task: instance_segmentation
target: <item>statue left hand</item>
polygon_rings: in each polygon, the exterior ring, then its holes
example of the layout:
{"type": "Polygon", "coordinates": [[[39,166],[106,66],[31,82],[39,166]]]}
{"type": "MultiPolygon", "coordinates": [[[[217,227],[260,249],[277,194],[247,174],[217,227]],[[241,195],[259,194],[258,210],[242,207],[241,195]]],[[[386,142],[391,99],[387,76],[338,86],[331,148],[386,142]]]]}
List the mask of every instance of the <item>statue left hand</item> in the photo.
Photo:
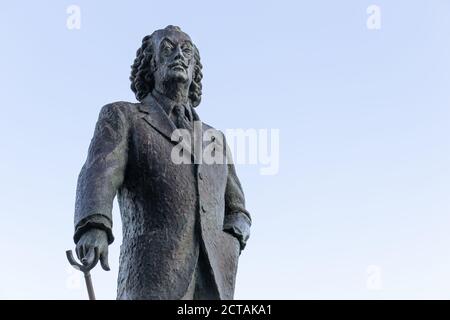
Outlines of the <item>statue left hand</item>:
{"type": "Polygon", "coordinates": [[[241,251],[245,248],[246,242],[248,239],[250,235],[250,230],[249,228],[242,230],[240,229],[242,228],[238,228],[235,226],[230,226],[226,228],[223,231],[228,233],[233,236],[239,241],[240,245],[240,249],[241,251]]]}
{"type": "Polygon", "coordinates": [[[110,270],[108,262],[108,241],[106,232],[103,230],[95,228],[86,231],[80,238],[76,245],[76,252],[78,257],[84,265],[88,265],[92,263],[94,259],[95,248],[97,248],[99,254],[101,267],[106,271],[110,270]]]}

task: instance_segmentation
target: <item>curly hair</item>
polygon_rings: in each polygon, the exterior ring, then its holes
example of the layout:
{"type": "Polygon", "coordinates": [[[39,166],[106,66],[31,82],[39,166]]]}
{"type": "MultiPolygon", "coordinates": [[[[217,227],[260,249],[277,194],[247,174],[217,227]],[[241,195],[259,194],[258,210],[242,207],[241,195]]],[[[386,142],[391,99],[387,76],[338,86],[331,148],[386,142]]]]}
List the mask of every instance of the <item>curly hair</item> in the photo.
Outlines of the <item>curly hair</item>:
{"type": "MultiPolygon", "coordinates": [[[[138,101],[142,101],[153,89],[155,84],[153,74],[155,70],[153,58],[155,51],[153,47],[153,38],[156,32],[156,31],[150,35],[145,36],[142,41],[142,46],[137,50],[136,57],[132,66],[131,67],[131,73],[130,77],[131,85],[131,89],[135,94],[138,101]]],[[[193,44],[194,51],[195,67],[194,65],[193,80],[189,89],[189,98],[193,107],[196,107],[200,104],[202,92],[202,86],[201,81],[203,76],[202,73],[202,65],[200,61],[200,56],[197,47],[193,44]]],[[[168,26],[163,30],[171,30],[181,31],[180,27],[168,26]]]]}

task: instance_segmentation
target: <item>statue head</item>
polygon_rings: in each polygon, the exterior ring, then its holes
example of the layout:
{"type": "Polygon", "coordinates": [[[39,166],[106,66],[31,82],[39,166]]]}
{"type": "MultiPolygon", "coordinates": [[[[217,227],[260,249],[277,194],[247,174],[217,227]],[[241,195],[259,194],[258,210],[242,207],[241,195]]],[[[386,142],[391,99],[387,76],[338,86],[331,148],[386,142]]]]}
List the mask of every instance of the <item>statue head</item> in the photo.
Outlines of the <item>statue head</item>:
{"type": "Polygon", "coordinates": [[[131,82],[131,89],[135,93],[137,100],[142,101],[156,87],[166,87],[175,84],[181,84],[186,85],[189,89],[188,97],[193,107],[199,106],[201,100],[202,88],[201,80],[202,75],[199,51],[193,43],[189,36],[178,27],[169,25],[166,28],[155,31],[151,35],[143,37],[142,45],[137,51],[136,57],[133,64],[130,78],[131,82]]]}

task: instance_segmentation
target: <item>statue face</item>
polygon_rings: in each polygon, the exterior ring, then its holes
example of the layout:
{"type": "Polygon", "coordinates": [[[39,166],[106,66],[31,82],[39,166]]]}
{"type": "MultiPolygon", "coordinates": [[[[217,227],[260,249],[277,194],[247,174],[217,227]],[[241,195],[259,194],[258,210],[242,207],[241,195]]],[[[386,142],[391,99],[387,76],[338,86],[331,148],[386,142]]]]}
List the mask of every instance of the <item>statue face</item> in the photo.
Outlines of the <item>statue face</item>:
{"type": "Polygon", "coordinates": [[[157,83],[169,83],[173,81],[186,82],[189,86],[192,81],[195,62],[194,53],[194,47],[189,36],[185,33],[173,30],[160,30],[157,37],[155,37],[155,44],[154,42],[155,54],[154,59],[156,70],[154,74],[156,84],[157,83]]]}

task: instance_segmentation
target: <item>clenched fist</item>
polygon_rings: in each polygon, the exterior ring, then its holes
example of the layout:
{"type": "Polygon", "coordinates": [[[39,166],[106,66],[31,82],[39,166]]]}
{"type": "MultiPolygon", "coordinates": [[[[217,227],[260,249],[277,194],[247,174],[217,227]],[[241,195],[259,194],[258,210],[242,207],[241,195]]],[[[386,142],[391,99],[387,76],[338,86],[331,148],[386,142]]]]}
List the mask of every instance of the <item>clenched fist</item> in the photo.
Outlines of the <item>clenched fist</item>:
{"type": "Polygon", "coordinates": [[[107,234],[104,230],[93,228],[88,230],[82,235],[77,243],[76,248],[76,253],[81,262],[86,265],[92,264],[95,256],[95,247],[98,250],[99,258],[102,268],[106,271],[110,270],[108,262],[108,241],[107,234]]]}

